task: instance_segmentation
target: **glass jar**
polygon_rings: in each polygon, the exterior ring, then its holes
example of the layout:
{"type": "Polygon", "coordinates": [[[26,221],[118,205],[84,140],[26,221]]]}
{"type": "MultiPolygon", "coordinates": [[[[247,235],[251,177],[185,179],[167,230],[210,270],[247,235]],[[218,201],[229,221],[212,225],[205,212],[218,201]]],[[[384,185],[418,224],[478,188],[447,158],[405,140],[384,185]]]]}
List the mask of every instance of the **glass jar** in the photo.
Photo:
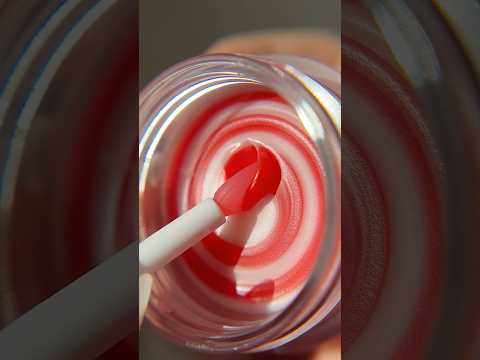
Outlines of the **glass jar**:
{"type": "MultiPolygon", "coordinates": [[[[325,209],[320,244],[313,255],[315,260],[308,277],[287,305],[273,315],[265,318],[207,327],[199,320],[200,314],[193,314],[189,309],[177,307],[180,300],[175,293],[175,279],[170,264],[155,275],[151,301],[145,315],[164,337],[192,349],[210,352],[256,352],[277,349],[288,343],[292,346],[297,342],[302,350],[307,350],[324,339],[340,333],[341,278],[340,273],[341,257],[340,202],[341,153],[340,142],[341,132],[340,75],[335,71],[315,61],[288,55],[262,56],[216,54],[201,56],[182,62],[163,73],[147,86],[140,95],[139,124],[140,128],[139,153],[139,228],[141,240],[173,219],[169,211],[172,200],[173,186],[180,186],[193,174],[175,155],[172,149],[181,142],[183,147],[194,147],[195,143],[190,135],[192,123],[199,116],[204,116],[214,104],[223,103],[233,98],[244,98],[253,93],[274,94],[295,114],[296,125],[310,141],[323,173],[323,200],[325,209]],[[169,173],[172,164],[180,168],[172,183],[169,173]]],[[[208,130],[209,123],[207,118],[201,125],[208,130]]],[[[191,156],[201,158],[202,152],[198,151],[191,156]]]]}

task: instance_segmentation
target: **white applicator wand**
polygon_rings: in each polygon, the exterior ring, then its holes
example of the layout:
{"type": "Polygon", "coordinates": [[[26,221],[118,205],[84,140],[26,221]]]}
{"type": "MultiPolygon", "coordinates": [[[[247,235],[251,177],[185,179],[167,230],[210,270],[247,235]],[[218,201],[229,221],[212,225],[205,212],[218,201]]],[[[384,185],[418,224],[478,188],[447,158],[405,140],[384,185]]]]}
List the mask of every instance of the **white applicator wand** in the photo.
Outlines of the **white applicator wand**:
{"type": "Polygon", "coordinates": [[[226,222],[226,216],[217,202],[212,199],[206,199],[188,211],[141,242],[139,249],[139,256],[140,274],[147,273],[153,273],[180,255],[186,250],[220,226],[226,222]]]}
{"type": "Polygon", "coordinates": [[[268,194],[274,194],[280,182],[281,172],[278,162],[274,155],[265,147],[254,145],[250,145],[242,148],[234,154],[238,161],[237,172],[230,176],[227,180],[216,192],[213,199],[206,199],[141,242],[139,246],[139,256],[140,274],[153,273],[157,271],[226,222],[226,217],[252,208],[259,201],[268,194]]]}

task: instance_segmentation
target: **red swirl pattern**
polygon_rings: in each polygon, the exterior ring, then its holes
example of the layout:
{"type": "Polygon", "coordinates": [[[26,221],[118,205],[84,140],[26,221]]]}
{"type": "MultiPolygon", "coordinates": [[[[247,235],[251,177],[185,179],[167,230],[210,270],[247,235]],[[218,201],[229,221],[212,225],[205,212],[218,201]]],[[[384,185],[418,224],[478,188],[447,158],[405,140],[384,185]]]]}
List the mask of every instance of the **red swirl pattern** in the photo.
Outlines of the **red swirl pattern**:
{"type": "Polygon", "coordinates": [[[208,322],[220,317],[222,323],[231,324],[254,319],[262,319],[279,313],[294,299],[307,280],[316,261],[323,235],[325,206],[323,169],[314,145],[299,123],[295,113],[281,98],[269,92],[258,92],[234,97],[211,106],[197,118],[193,120],[175,149],[173,159],[168,167],[166,183],[169,190],[167,201],[169,219],[173,218],[204,199],[212,196],[228,175],[231,159],[246,142],[259,144],[274,154],[281,168],[282,178],[275,195],[266,197],[249,211],[229,217],[226,224],[209,236],[171,265],[169,270],[175,280],[171,283],[179,295],[179,301],[186,301],[195,314],[208,322]]]}

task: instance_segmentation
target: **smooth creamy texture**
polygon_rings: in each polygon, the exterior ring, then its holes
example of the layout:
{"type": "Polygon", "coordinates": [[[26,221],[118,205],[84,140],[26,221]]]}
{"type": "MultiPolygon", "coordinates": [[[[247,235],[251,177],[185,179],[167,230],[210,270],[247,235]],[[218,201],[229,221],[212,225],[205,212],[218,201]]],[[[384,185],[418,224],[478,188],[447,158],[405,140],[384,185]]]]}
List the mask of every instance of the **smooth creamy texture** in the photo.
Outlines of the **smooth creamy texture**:
{"type": "MultiPolygon", "coordinates": [[[[238,148],[247,142],[254,142],[266,147],[277,157],[281,168],[282,180],[275,195],[265,198],[250,211],[229,217],[227,223],[186,253],[169,267],[167,277],[165,273],[156,274],[161,281],[176,298],[171,310],[191,313],[192,319],[211,329],[215,324],[236,325],[263,320],[281,311],[294,299],[308,278],[322,241],[324,212],[323,172],[313,145],[299,125],[295,112],[280,99],[271,94],[255,96],[248,100],[227,102],[207,119],[200,117],[203,124],[195,129],[195,119],[191,119],[194,132],[185,136],[190,136],[188,144],[179,144],[176,160],[170,164],[171,178],[167,181],[170,191],[174,191],[176,204],[167,204],[170,217],[174,217],[206,198],[212,196],[225,179],[225,165],[238,148]]],[[[151,302],[155,305],[155,285],[151,302]]]]}

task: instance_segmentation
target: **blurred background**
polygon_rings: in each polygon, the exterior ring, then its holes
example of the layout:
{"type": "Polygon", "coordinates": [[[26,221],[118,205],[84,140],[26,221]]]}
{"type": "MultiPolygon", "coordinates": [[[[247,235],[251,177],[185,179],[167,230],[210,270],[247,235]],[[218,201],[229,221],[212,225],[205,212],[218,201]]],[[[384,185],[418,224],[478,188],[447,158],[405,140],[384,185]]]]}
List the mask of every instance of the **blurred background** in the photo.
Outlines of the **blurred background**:
{"type": "Polygon", "coordinates": [[[147,83],[161,71],[178,62],[201,53],[216,40],[222,37],[236,33],[274,29],[283,30],[295,28],[321,29],[340,36],[341,1],[337,0],[319,0],[277,1],[273,0],[253,1],[225,1],[219,0],[197,1],[188,0],[170,1],[142,0],[139,5],[140,27],[140,88],[144,87],[147,83]]]}

